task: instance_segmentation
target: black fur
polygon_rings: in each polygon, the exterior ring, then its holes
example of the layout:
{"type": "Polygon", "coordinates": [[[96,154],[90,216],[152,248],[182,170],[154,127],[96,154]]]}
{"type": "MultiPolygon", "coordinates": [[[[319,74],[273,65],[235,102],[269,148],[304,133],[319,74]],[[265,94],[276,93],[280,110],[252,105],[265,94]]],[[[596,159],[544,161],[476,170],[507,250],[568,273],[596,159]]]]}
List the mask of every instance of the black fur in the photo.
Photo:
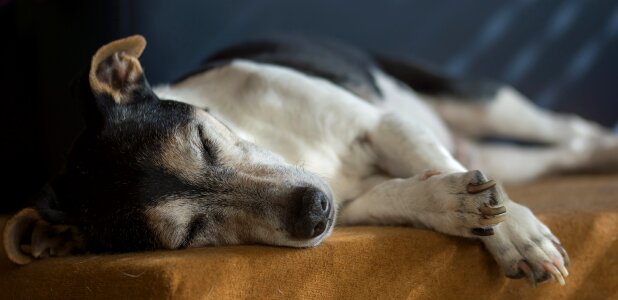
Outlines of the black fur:
{"type": "Polygon", "coordinates": [[[483,102],[493,100],[501,84],[485,80],[469,80],[450,78],[433,71],[428,68],[404,59],[394,59],[387,56],[377,54],[373,55],[341,42],[322,38],[280,35],[237,44],[224,49],[207,58],[203,63],[202,67],[182,77],[179,81],[214,68],[225,66],[235,59],[242,59],[288,67],[311,76],[320,77],[340,86],[368,101],[373,102],[379,100],[382,94],[377,84],[372,72],[379,69],[405,84],[417,92],[430,95],[447,95],[457,100],[483,102]]]}
{"type": "Polygon", "coordinates": [[[481,102],[490,101],[494,99],[501,85],[497,83],[485,80],[467,80],[450,78],[433,71],[426,67],[422,67],[418,64],[402,59],[393,59],[386,56],[376,55],[375,57],[381,69],[390,75],[409,86],[417,92],[424,94],[437,96],[442,95],[449,96],[457,100],[481,102]]]}
{"type": "Polygon", "coordinates": [[[88,85],[87,72],[83,72],[72,91],[82,105],[83,114],[86,119],[87,128],[74,143],[64,170],[42,190],[37,207],[43,218],[52,223],[76,225],[80,230],[88,250],[93,252],[112,251],[130,251],[161,248],[143,215],[145,207],[163,196],[194,189],[171,174],[167,174],[153,159],[139,160],[140,157],[157,157],[160,152],[161,144],[176,128],[189,122],[193,108],[183,103],[159,100],[151,90],[145,77],[140,78],[139,88],[132,91],[130,104],[120,106],[115,104],[109,95],[93,94],[88,85]]]}
{"type": "Polygon", "coordinates": [[[243,59],[283,66],[302,72],[308,75],[324,78],[364,98],[369,95],[373,98],[381,96],[381,92],[377,86],[371,71],[377,67],[369,55],[345,44],[326,39],[311,38],[294,36],[285,36],[281,35],[247,42],[226,48],[216,53],[205,60],[201,68],[182,77],[179,81],[207,70],[228,64],[235,59],[243,59]]]}

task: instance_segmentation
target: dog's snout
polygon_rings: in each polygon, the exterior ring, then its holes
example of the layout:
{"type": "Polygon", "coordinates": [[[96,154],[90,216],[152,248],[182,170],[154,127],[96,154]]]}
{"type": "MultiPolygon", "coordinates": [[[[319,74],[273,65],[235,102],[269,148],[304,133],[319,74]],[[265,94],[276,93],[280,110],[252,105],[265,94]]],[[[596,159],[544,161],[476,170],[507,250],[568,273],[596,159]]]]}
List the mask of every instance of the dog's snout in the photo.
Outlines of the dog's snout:
{"type": "Polygon", "coordinates": [[[331,208],[331,201],[325,193],[315,188],[305,188],[300,200],[300,208],[291,232],[294,237],[306,239],[316,237],[323,233],[326,229],[328,224],[328,219],[331,208]]]}

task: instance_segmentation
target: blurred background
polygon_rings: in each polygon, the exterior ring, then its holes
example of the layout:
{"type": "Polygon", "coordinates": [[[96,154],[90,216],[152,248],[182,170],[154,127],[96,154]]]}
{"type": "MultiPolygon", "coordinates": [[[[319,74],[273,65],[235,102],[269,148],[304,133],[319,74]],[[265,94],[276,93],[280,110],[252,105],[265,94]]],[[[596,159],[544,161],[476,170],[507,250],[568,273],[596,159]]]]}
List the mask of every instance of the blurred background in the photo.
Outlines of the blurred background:
{"type": "Polygon", "coordinates": [[[206,56],[221,47],[247,38],[278,32],[314,34],[339,38],[371,50],[404,57],[432,67],[449,75],[500,80],[515,86],[539,105],[559,111],[576,113],[610,127],[616,127],[618,119],[618,0],[502,0],[356,0],[352,1],[334,0],[291,1],[287,0],[222,0],[218,1],[160,0],[94,0],[88,1],[0,0],[0,83],[2,103],[1,122],[2,138],[3,196],[0,200],[0,211],[13,211],[36,193],[41,185],[60,169],[72,142],[83,127],[74,100],[69,97],[68,85],[78,71],[86,67],[91,56],[99,46],[114,39],[138,33],[147,37],[148,46],[141,60],[152,85],[175,79],[196,66],[206,56]]]}

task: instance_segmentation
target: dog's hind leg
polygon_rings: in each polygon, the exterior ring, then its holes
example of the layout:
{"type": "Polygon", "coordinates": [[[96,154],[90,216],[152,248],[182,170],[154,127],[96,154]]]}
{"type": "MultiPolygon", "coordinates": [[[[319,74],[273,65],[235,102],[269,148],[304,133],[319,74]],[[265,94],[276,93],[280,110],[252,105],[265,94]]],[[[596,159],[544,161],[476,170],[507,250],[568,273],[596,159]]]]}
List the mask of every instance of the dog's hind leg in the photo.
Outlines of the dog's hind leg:
{"type": "Polygon", "coordinates": [[[389,75],[408,85],[427,103],[431,105],[440,116],[449,126],[451,130],[472,139],[490,136],[507,138],[553,145],[579,144],[586,143],[606,148],[608,144],[618,144],[618,136],[599,125],[574,115],[556,113],[540,108],[512,87],[490,81],[457,79],[436,73],[405,60],[377,56],[376,58],[381,68],[389,75]]]}
{"type": "Polygon", "coordinates": [[[503,182],[516,183],[529,181],[539,177],[563,172],[586,171],[613,171],[618,170],[618,140],[613,143],[598,144],[599,140],[561,145],[539,146],[524,146],[513,144],[501,144],[481,143],[465,140],[459,140],[457,158],[467,167],[473,169],[482,169],[489,175],[503,182]]]}
{"type": "Polygon", "coordinates": [[[524,181],[548,174],[567,171],[618,171],[618,136],[599,125],[576,116],[551,112],[537,107],[512,88],[506,86],[499,89],[493,100],[486,102],[472,102],[460,99],[456,100],[443,99],[429,101],[451,128],[468,139],[473,140],[487,136],[537,142],[546,146],[544,147],[525,148],[514,146],[480,144],[476,149],[482,163],[473,167],[481,167],[501,180],[512,181],[524,181]]]}
{"type": "Polygon", "coordinates": [[[618,137],[614,136],[610,131],[595,123],[574,115],[558,113],[543,109],[535,105],[528,99],[512,87],[506,85],[497,88],[490,98],[484,101],[475,101],[455,95],[449,95],[423,96],[425,100],[432,105],[449,126],[459,133],[472,138],[484,137],[488,136],[509,138],[555,145],[572,143],[584,140],[593,140],[608,142],[612,140],[618,141],[618,137]]]}
{"type": "Polygon", "coordinates": [[[432,105],[442,118],[454,130],[472,137],[480,137],[490,135],[554,144],[569,142],[577,137],[604,136],[610,133],[599,125],[576,116],[551,112],[537,106],[511,86],[484,80],[471,80],[450,78],[427,70],[407,61],[387,59],[378,57],[378,61],[385,72],[405,83],[415,91],[428,103],[432,105]]]}
{"type": "Polygon", "coordinates": [[[338,222],[342,224],[400,224],[432,229],[447,234],[466,237],[480,237],[500,264],[506,275],[512,277],[527,276],[534,284],[552,277],[563,283],[566,274],[565,263],[567,259],[555,236],[526,208],[510,200],[499,185],[488,179],[481,171],[468,171],[450,155],[431,133],[419,124],[401,118],[396,114],[385,114],[376,129],[368,134],[369,143],[377,155],[377,164],[392,176],[406,178],[387,180],[375,186],[357,198],[344,204],[338,222]]]}

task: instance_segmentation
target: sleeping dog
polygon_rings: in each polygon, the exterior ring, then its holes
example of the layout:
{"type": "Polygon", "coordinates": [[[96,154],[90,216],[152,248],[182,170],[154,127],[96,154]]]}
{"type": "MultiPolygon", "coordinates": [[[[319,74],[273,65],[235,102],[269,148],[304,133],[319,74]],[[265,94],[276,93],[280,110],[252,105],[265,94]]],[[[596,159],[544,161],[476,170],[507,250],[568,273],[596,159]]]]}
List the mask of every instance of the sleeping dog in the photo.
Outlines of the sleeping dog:
{"type": "Polygon", "coordinates": [[[9,259],[18,264],[26,264],[37,258],[81,252],[116,252],[255,243],[294,247],[314,247],[330,235],[335,224],[404,225],[430,229],[446,234],[481,240],[509,278],[527,278],[534,284],[553,278],[564,285],[569,259],[558,238],[525,207],[510,199],[500,184],[490,178],[508,182],[530,180],[549,173],[587,169],[616,168],[618,164],[618,138],[599,126],[579,118],[542,111],[511,87],[487,82],[447,79],[408,62],[370,54],[330,40],[275,36],[230,47],[208,58],[201,68],[174,83],[151,88],[138,59],[146,46],[142,36],[133,36],[106,44],[95,53],[88,69],[74,85],[73,93],[81,104],[87,128],[74,143],[64,171],[43,188],[37,205],[23,210],[10,219],[4,230],[4,246],[9,259]],[[489,144],[481,142],[487,135],[534,142],[545,146],[532,148],[514,144],[489,144]]]}

